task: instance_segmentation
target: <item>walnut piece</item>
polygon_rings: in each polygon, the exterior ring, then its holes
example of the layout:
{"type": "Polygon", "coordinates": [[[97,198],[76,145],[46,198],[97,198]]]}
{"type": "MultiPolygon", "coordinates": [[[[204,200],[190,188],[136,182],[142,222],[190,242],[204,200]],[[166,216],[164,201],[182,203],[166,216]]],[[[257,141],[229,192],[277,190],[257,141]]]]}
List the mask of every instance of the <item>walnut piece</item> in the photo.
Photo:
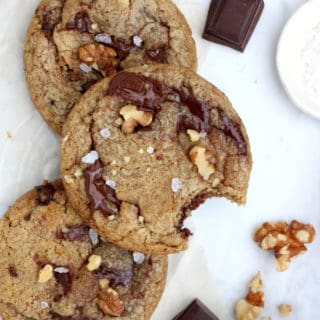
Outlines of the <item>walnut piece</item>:
{"type": "Polygon", "coordinates": [[[265,223],[257,228],[254,234],[254,241],[258,243],[263,250],[273,250],[276,258],[276,269],[281,272],[287,270],[289,267],[291,258],[304,253],[307,249],[305,245],[306,243],[310,243],[314,240],[315,230],[310,224],[304,224],[294,220],[290,225],[284,222],[272,223],[265,223]]]}
{"type": "Polygon", "coordinates": [[[93,271],[99,269],[99,268],[101,264],[102,260],[101,256],[97,255],[91,255],[88,260],[88,263],[86,267],[88,271],[93,271]]]}
{"type": "Polygon", "coordinates": [[[286,317],[290,315],[292,311],[292,306],[288,304],[282,304],[278,306],[278,308],[279,312],[282,317],[286,317]]]}
{"type": "Polygon", "coordinates": [[[262,290],[263,284],[260,273],[258,273],[250,282],[248,286],[249,292],[245,299],[242,299],[237,302],[235,306],[235,314],[237,320],[253,320],[260,316],[264,306],[264,294],[262,290]]]}
{"type": "Polygon", "coordinates": [[[199,132],[195,130],[189,129],[188,128],[187,133],[189,137],[192,142],[196,142],[200,140],[201,136],[199,132]]]}
{"type": "Polygon", "coordinates": [[[53,276],[53,267],[51,265],[47,264],[39,271],[39,275],[38,282],[41,283],[45,283],[49,281],[53,276]]]}
{"type": "Polygon", "coordinates": [[[79,48],[79,58],[81,62],[103,73],[104,76],[110,75],[115,73],[116,68],[120,62],[116,58],[117,55],[115,50],[113,48],[107,47],[101,44],[88,44],[79,48]]]}
{"type": "Polygon", "coordinates": [[[129,104],[121,108],[120,113],[121,116],[123,117],[124,121],[121,127],[122,132],[127,134],[134,133],[136,127],[139,125],[143,127],[146,127],[150,125],[153,119],[153,115],[151,112],[143,111],[138,110],[136,106],[134,105],[129,104]]]}
{"type": "Polygon", "coordinates": [[[203,177],[204,180],[208,180],[213,173],[215,172],[215,169],[214,164],[209,161],[209,160],[212,156],[211,152],[200,146],[195,146],[190,150],[189,154],[191,161],[198,169],[199,174],[203,177]]]}
{"type": "Polygon", "coordinates": [[[106,315],[117,317],[121,316],[124,311],[124,304],[119,295],[115,290],[109,287],[107,283],[102,283],[104,284],[100,285],[99,294],[98,305],[101,311],[106,315]]]}

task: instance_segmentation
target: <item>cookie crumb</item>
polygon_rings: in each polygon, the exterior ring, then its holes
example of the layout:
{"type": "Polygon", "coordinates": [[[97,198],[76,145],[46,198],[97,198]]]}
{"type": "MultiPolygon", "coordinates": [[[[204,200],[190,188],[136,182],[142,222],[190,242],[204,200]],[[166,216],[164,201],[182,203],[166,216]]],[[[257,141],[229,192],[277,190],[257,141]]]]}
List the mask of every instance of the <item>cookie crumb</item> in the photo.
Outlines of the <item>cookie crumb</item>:
{"type": "Polygon", "coordinates": [[[79,67],[83,72],[88,73],[92,72],[92,68],[86,64],[85,63],[81,63],[79,66],[79,67]]]}
{"type": "Polygon", "coordinates": [[[292,311],[292,306],[288,304],[280,304],[278,307],[279,312],[281,316],[282,317],[286,317],[290,315],[292,311]]]}
{"type": "Polygon", "coordinates": [[[41,301],[40,305],[42,309],[46,309],[49,308],[49,304],[45,301],[41,301]]]}
{"type": "Polygon", "coordinates": [[[81,161],[86,164],[93,164],[99,159],[99,155],[98,155],[97,151],[92,151],[86,155],[83,157],[82,157],[81,161]]]}
{"type": "Polygon", "coordinates": [[[99,236],[93,229],[89,229],[89,237],[91,241],[92,245],[96,246],[99,242],[99,236]]]}
{"type": "Polygon", "coordinates": [[[139,216],[138,220],[140,223],[144,223],[144,217],[143,216],[139,216]]]}
{"type": "Polygon", "coordinates": [[[143,263],[145,259],[145,255],[143,253],[137,252],[133,252],[133,259],[136,264],[141,264],[143,263]]]}
{"type": "Polygon", "coordinates": [[[100,131],[100,135],[105,139],[108,139],[109,138],[111,134],[110,135],[110,130],[107,128],[105,128],[100,131]]]}
{"type": "Polygon", "coordinates": [[[181,188],[182,187],[182,183],[180,179],[178,178],[173,178],[172,181],[171,186],[172,190],[174,193],[178,192],[181,188]]]}
{"type": "Polygon", "coordinates": [[[133,38],[133,42],[135,46],[140,47],[142,46],[143,41],[139,36],[135,35],[133,38]]]}
{"type": "Polygon", "coordinates": [[[147,149],[147,153],[152,154],[154,153],[154,148],[151,146],[150,145],[147,149]]]}
{"type": "Polygon", "coordinates": [[[141,148],[137,151],[141,154],[145,153],[143,152],[145,151],[141,148]]]}
{"type": "Polygon", "coordinates": [[[12,139],[12,133],[9,131],[7,131],[6,134],[8,139],[12,139]]]}

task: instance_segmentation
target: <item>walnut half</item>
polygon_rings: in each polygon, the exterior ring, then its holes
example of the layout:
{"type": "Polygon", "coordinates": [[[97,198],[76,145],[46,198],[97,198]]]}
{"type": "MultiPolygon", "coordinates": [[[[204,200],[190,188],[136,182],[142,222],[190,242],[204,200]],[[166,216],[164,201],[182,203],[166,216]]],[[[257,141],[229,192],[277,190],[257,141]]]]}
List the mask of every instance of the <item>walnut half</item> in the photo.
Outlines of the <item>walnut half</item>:
{"type": "Polygon", "coordinates": [[[101,72],[105,76],[111,75],[111,74],[115,73],[116,68],[120,62],[116,59],[117,53],[113,48],[107,47],[101,44],[89,44],[83,46],[79,48],[79,58],[81,62],[101,72]]]}
{"type": "Polygon", "coordinates": [[[123,314],[124,310],[124,304],[119,295],[114,289],[110,288],[108,283],[106,282],[102,282],[100,286],[99,292],[98,301],[97,303],[101,311],[106,315],[117,317],[121,316],[123,314]]]}
{"type": "Polygon", "coordinates": [[[310,243],[314,240],[315,230],[310,224],[304,224],[294,220],[289,226],[286,222],[270,223],[265,223],[257,228],[254,234],[254,241],[258,243],[263,250],[273,250],[276,258],[276,267],[277,271],[286,271],[289,267],[291,258],[304,253],[307,249],[305,245],[306,243],[310,243]]]}

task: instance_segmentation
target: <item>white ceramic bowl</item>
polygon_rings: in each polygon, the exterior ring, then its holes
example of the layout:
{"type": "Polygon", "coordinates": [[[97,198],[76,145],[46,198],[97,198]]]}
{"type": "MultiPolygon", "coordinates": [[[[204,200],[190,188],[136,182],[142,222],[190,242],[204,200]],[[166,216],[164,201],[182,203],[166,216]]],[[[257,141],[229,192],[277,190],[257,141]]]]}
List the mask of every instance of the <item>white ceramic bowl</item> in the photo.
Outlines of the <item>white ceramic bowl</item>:
{"type": "MultiPolygon", "coordinates": [[[[287,93],[297,107],[306,113],[316,118],[320,119],[320,79],[318,79],[319,83],[319,92],[316,92],[312,83],[306,78],[315,67],[315,63],[306,63],[306,50],[311,43],[310,38],[317,26],[320,30],[320,0],[311,0],[302,5],[292,17],[288,21],[284,28],[279,41],[276,60],[280,79],[287,93]]],[[[320,41],[317,43],[318,49],[318,66],[319,70],[318,74],[320,75],[320,41]]],[[[320,39],[320,31],[318,35],[320,39]]]]}

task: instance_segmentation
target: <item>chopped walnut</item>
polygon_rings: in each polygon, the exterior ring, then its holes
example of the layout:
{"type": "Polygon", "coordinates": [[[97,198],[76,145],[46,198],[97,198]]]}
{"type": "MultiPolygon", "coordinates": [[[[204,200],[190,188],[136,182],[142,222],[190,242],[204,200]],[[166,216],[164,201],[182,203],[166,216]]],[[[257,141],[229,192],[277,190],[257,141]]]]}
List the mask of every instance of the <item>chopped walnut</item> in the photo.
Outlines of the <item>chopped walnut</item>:
{"type": "Polygon", "coordinates": [[[277,271],[286,271],[289,267],[291,258],[304,253],[307,249],[305,244],[313,241],[315,234],[315,230],[310,224],[304,224],[294,220],[289,226],[286,222],[270,223],[265,223],[256,229],[254,236],[254,241],[256,241],[263,250],[273,250],[276,258],[276,267],[277,271]]]}
{"type": "Polygon", "coordinates": [[[116,68],[120,62],[116,59],[116,52],[113,48],[107,47],[101,44],[89,44],[83,46],[79,48],[79,58],[81,62],[103,73],[104,76],[110,75],[115,73],[116,68]]]}
{"type": "Polygon", "coordinates": [[[101,311],[106,315],[117,317],[121,316],[124,311],[124,304],[119,295],[115,290],[109,287],[109,283],[107,282],[102,282],[104,283],[100,283],[100,285],[98,297],[98,301],[97,303],[101,311]]]}
{"type": "Polygon", "coordinates": [[[134,105],[129,104],[121,108],[120,113],[121,116],[123,117],[124,121],[121,128],[122,132],[127,133],[127,134],[134,133],[135,128],[139,125],[143,126],[141,127],[146,127],[150,125],[153,119],[153,114],[150,112],[138,110],[136,106],[134,105]]]}
{"type": "Polygon", "coordinates": [[[215,171],[215,169],[214,164],[209,161],[209,160],[212,156],[211,152],[200,146],[194,146],[190,151],[189,155],[192,163],[198,168],[198,173],[202,176],[204,180],[208,180],[210,177],[215,171]]]}
{"type": "Polygon", "coordinates": [[[53,267],[51,265],[47,264],[39,271],[39,275],[38,282],[41,283],[45,283],[49,281],[53,276],[53,267]]]}
{"type": "Polygon", "coordinates": [[[292,306],[288,304],[282,304],[278,306],[278,308],[279,312],[282,317],[286,317],[290,315],[292,311],[292,306]]]}
{"type": "Polygon", "coordinates": [[[248,286],[249,292],[245,299],[241,299],[236,303],[235,308],[236,320],[253,320],[260,316],[264,306],[264,294],[262,290],[263,284],[260,273],[258,273],[250,282],[248,286]]]}

